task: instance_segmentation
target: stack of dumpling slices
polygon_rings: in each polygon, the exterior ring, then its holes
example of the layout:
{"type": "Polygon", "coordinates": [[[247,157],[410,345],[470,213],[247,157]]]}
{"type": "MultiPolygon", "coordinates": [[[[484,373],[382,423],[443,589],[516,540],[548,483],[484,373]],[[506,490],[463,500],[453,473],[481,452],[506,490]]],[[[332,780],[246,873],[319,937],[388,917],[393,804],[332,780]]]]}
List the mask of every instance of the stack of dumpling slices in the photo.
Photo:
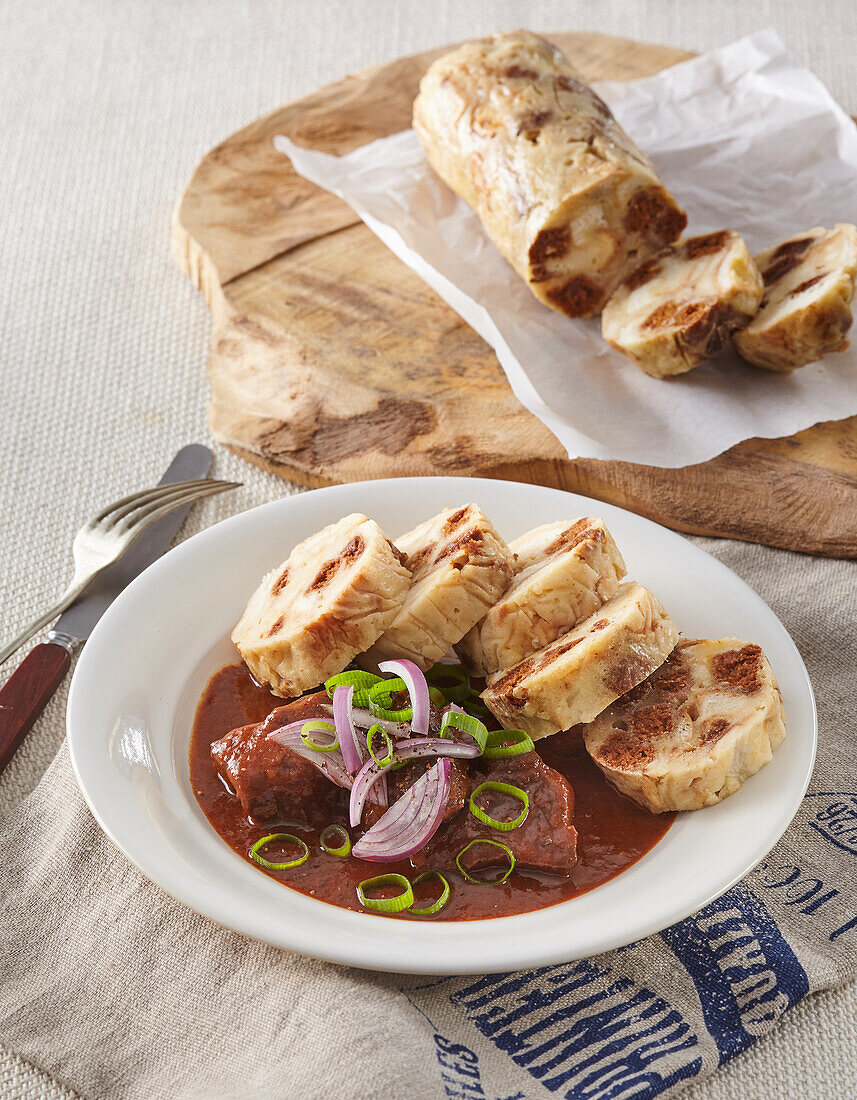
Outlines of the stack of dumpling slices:
{"type": "Polygon", "coordinates": [[[736,639],[684,640],[656,596],[642,585],[625,580],[625,562],[603,521],[595,516],[540,527],[509,544],[516,561],[515,577],[503,596],[456,648],[472,672],[488,677],[482,699],[503,726],[525,729],[535,740],[582,723],[585,745],[601,771],[622,792],[652,812],[695,809],[714,804],[733,793],[766,762],[785,735],[780,694],[768,661],[759,647],[736,639]]]}
{"type": "Polygon", "coordinates": [[[233,640],[255,677],[282,697],[293,698],[356,661],[371,670],[388,658],[408,658],[425,671],[454,649],[472,675],[487,680],[481,699],[503,727],[523,729],[535,740],[581,724],[588,753],[612,784],[652,812],[693,809],[716,803],[731,794],[768,761],[785,734],[780,693],[762,649],[737,639],[685,640],[653,592],[626,577],[625,561],[602,519],[593,516],[541,526],[507,545],[476,504],[442,511],[393,543],[375,522],[360,514],[348,516],[298,545],[288,559],[264,578],[233,632],[233,640]]]}

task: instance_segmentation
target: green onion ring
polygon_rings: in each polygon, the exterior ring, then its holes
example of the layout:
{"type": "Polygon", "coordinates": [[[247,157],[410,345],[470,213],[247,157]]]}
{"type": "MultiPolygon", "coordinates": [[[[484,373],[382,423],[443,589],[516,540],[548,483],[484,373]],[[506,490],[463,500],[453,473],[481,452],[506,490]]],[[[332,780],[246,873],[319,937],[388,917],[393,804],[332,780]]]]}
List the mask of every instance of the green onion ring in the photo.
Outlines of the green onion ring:
{"type": "Polygon", "coordinates": [[[413,710],[411,706],[395,710],[389,708],[394,693],[408,690],[405,682],[400,676],[378,681],[368,692],[368,707],[373,717],[396,722],[410,721],[413,717],[413,710]]]}
{"type": "Polygon", "coordinates": [[[429,906],[424,908],[411,908],[410,912],[414,915],[419,916],[432,916],[441,910],[446,904],[450,897],[451,889],[448,881],[443,874],[436,870],[432,869],[421,873],[412,881],[414,886],[434,876],[438,878],[443,885],[443,889],[437,900],[429,906]]]}
{"type": "Polygon", "coordinates": [[[324,683],[328,695],[332,698],[337,687],[342,686],[353,686],[355,690],[352,700],[352,706],[363,707],[368,706],[368,692],[370,688],[380,681],[381,677],[366,671],[357,669],[345,671],[330,678],[324,683]]]}
{"type": "Polygon", "coordinates": [[[350,836],[345,826],[337,824],[330,824],[323,829],[319,836],[319,845],[325,853],[341,858],[346,858],[351,854],[352,844],[350,836]],[[342,843],[336,847],[331,846],[336,843],[336,839],[341,839],[342,843]]]}
{"type": "Polygon", "coordinates": [[[465,879],[472,883],[482,885],[498,885],[503,883],[507,880],[515,866],[515,858],[511,848],[500,842],[488,839],[477,838],[466,845],[458,854],[455,861],[458,869],[465,879]],[[505,852],[509,859],[510,865],[508,869],[502,877],[496,880],[479,879],[469,873],[461,864],[461,857],[472,847],[478,844],[486,844],[496,847],[505,852]]]}
{"type": "Polygon", "coordinates": [[[439,709],[443,708],[446,704],[447,700],[443,693],[439,688],[430,685],[429,690],[430,701],[439,709]]]}
{"type": "Polygon", "coordinates": [[[489,732],[486,746],[483,752],[484,758],[489,759],[510,757],[523,754],[534,750],[534,743],[528,734],[523,729],[502,729],[489,732]]]}
{"type": "Polygon", "coordinates": [[[333,751],[339,747],[339,741],[336,735],[336,727],[332,722],[315,719],[305,722],[301,728],[300,737],[305,746],[313,750],[324,753],[333,751]],[[333,735],[333,741],[328,744],[320,744],[311,738],[312,733],[325,733],[333,735]]]}
{"type": "Polygon", "coordinates": [[[397,873],[388,873],[361,881],[356,888],[359,901],[365,908],[379,912],[390,913],[402,911],[411,907],[414,901],[414,896],[411,884],[405,876],[397,873]],[[370,889],[382,888],[388,886],[399,886],[403,893],[391,898],[373,898],[367,896],[366,891],[370,889]]]}
{"type": "Polygon", "coordinates": [[[470,735],[483,752],[488,738],[488,731],[485,725],[477,718],[468,714],[462,714],[455,711],[448,711],[443,714],[440,731],[440,737],[447,737],[446,731],[451,727],[470,735]]]}
{"type": "Polygon", "coordinates": [[[298,837],[289,833],[275,833],[264,837],[254,843],[250,850],[250,857],[260,865],[270,870],[287,870],[303,864],[309,858],[309,849],[306,843],[298,837]],[[302,855],[291,861],[276,863],[269,861],[259,854],[261,849],[273,842],[290,843],[300,846],[303,850],[302,855]]]}
{"type": "Polygon", "coordinates": [[[378,680],[369,690],[369,694],[370,698],[378,702],[389,702],[393,693],[409,690],[403,678],[397,677],[392,677],[378,680]]]}
{"type": "Polygon", "coordinates": [[[469,810],[480,822],[500,831],[510,831],[520,826],[525,820],[528,814],[529,806],[529,798],[527,793],[519,787],[508,783],[488,780],[482,783],[472,791],[469,800],[469,810]],[[479,794],[487,790],[494,791],[511,796],[523,804],[523,811],[511,821],[500,821],[493,818],[478,806],[475,800],[479,794]]]}
{"type": "Polygon", "coordinates": [[[466,707],[468,711],[476,716],[484,718],[491,718],[492,714],[488,707],[482,702],[478,692],[473,691],[468,699],[466,699],[462,705],[466,707]]]}
{"type": "Polygon", "coordinates": [[[368,701],[368,709],[373,717],[383,720],[395,722],[407,722],[412,720],[413,716],[413,711],[411,707],[404,708],[400,710],[388,710],[381,707],[370,698],[368,701]]]}
{"type": "Polygon", "coordinates": [[[382,768],[387,766],[393,762],[394,747],[392,738],[386,730],[380,725],[373,724],[367,732],[367,748],[370,755],[377,765],[382,768]],[[374,751],[372,742],[376,735],[380,735],[384,740],[387,751],[384,757],[379,758],[374,751]]]}
{"type": "Polygon", "coordinates": [[[463,665],[436,663],[426,674],[427,681],[441,691],[448,702],[462,702],[467,699],[471,691],[469,675],[463,665]]]}

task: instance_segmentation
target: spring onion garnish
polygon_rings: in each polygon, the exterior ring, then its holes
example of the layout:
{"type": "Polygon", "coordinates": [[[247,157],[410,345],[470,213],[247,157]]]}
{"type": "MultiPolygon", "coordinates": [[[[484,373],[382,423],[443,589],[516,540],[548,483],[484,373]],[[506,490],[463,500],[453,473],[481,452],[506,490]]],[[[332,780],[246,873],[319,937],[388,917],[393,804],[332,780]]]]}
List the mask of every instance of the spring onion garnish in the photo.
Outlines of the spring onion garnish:
{"type": "Polygon", "coordinates": [[[393,754],[394,750],[393,741],[388,732],[381,725],[375,724],[370,727],[367,733],[367,747],[369,754],[379,767],[385,767],[393,762],[393,754]],[[373,742],[377,736],[382,737],[387,751],[384,756],[379,758],[374,749],[373,742]]]}
{"type": "Polygon", "coordinates": [[[404,680],[400,677],[394,677],[392,678],[378,680],[369,690],[369,699],[385,707],[390,707],[392,700],[392,694],[407,691],[407,686],[404,680]]]}
{"type": "Polygon", "coordinates": [[[440,689],[448,702],[464,702],[471,693],[469,675],[466,669],[460,664],[437,663],[425,674],[429,683],[440,689]]]}
{"type": "Polygon", "coordinates": [[[378,676],[364,670],[347,670],[328,679],[325,683],[325,688],[329,696],[333,698],[337,686],[352,686],[355,690],[353,702],[355,706],[365,707],[368,702],[368,690],[380,680],[378,676]]]}
{"type": "Polygon", "coordinates": [[[527,793],[516,785],[495,781],[485,781],[474,789],[469,799],[469,808],[474,817],[483,823],[501,831],[509,831],[519,827],[527,817],[529,806],[529,798],[527,793]],[[490,816],[477,805],[476,799],[483,791],[493,791],[511,796],[523,805],[523,809],[519,815],[510,821],[501,821],[490,816]]]}
{"type": "Polygon", "coordinates": [[[356,732],[352,718],[352,702],[355,689],[353,685],[339,685],[334,689],[333,700],[334,719],[337,734],[342,750],[342,755],[346,769],[352,775],[357,774],[363,763],[363,758],[358,744],[356,732]]]}
{"type": "Polygon", "coordinates": [[[506,845],[500,842],[488,839],[477,838],[466,845],[458,854],[455,861],[458,869],[466,880],[474,884],[487,885],[498,885],[503,883],[507,880],[515,866],[515,857],[511,849],[506,845]],[[490,845],[499,849],[505,853],[509,861],[509,867],[501,878],[493,880],[476,878],[462,866],[461,859],[468,850],[478,844],[490,845]]]}
{"type": "Polygon", "coordinates": [[[412,711],[411,722],[413,734],[424,737],[429,733],[430,703],[428,684],[425,676],[414,662],[402,659],[381,662],[378,667],[381,672],[388,673],[401,678],[407,687],[412,711]]]}
{"type": "Polygon", "coordinates": [[[358,899],[365,908],[379,912],[399,912],[411,907],[414,901],[414,896],[411,884],[405,876],[397,873],[389,873],[364,880],[358,884],[357,891],[358,899]],[[386,888],[393,886],[399,887],[402,892],[394,897],[384,898],[369,897],[366,891],[386,888]]]}
{"type": "Polygon", "coordinates": [[[446,904],[450,897],[451,889],[448,881],[443,874],[436,870],[428,870],[418,875],[413,881],[413,885],[416,886],[432,877],[437,877],[442,884],[443,888],[441,893],[437,900],[427,907],[421,908],[411,908],[410,912],[414,915],[421,916],[432,916],[441,910],[446,904]]]}
{"type": "Polygon", "coordinates": [[[451,762],[443,757],[419,778],[354,845],[353,853],[357,858],[381,862],[389,862],[409,857],[424,847],[434,834],[443,820],[451,789],[451,762]]]}
{"type": "Polygon", "coordinates": [[[485,725],[478,718],[452,710],[444,712],[441,722],[440,737],[447,737],[447,730],[451,727],[471,736],[479,747],[480,751],[484,751],[488,736],[488,731],[485,725]]]}
{"type": "Polygon", "coordinates": [[[399,677],[385,680],[380,680],[368,691],[368,705],[371,715],[390,721],[410,721],[413,716],[412,706],[396,709],[391,707],[393,694],[399,692],[407,690],[407,685],[403,679],[399,677]]]}
{"type": "Polygon", "coordinates": [[[439,688],[430,685],[429,690],[430,701],[439,709],[443,708],[446,704],[447,701],[443,693],[439,688]]]}
{"type": "Polygon", "coordinates": [[[319,836],[319,845],[326,854],[341,858],[347,858],[351,852],[352,846],[350,835],[344,827],[338,824],[330,824],[323,829],[319,836]]]}
{"type": "Polygon", "coordinates": [[[388,722],[411,722],[413,714],[411,707],[396,710],[386,709],[369,700],[369,707],[370,713],[374,719],[378,719],[388,722]]]}
{"type": "Polygon", "coordinates": [[[339,748],[339,741],[336,735],[336,728],[334,724],[323,720],[310,720],[302,724],[300,736],[303,743],[309,748],[316,751],[326,753],[334,751],[339,748]],[[332,740],[322,743],[313,739],[313,734],[327,734],[332,740]]]}
{"type": "Polygon", "coordinates": [[[487,742],[483,752],[483,758],[492,759],[510,757],[534,751],[534,743],[525,730],[518,729],[503,729],[489,732],[487,742]]]}
{"type": "Polygon", "coordinates": [[[309,849],[306,843],[298,837],[289,833],[275,833],[262,838],[255,843],[250,850],[250,857],[260,865],[270,870],[287,870],[303,864],[309,858],[309,849]],[[302,850],[302,854],[293,860],[282,862],[272,862],[260,855],[261,850],[272,843],[297,845],[302,850]]]}
{"type": "Polygon", "coordinates": [[[478,692],[473,691],[465,701],[465,704],[468,709],[468,713],[484,718],[492,717],[491,711],[488,708],[481,700],[478,692]]]}

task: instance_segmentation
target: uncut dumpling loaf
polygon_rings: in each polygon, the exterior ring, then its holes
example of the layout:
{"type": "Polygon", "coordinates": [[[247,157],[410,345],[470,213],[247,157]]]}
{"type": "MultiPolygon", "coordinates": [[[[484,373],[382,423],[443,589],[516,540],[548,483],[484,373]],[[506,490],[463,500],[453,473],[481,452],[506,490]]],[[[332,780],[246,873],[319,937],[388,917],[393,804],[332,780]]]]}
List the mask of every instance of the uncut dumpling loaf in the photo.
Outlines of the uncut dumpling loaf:
{"type": "Polygon", "coordinates": [[[454,510],[447,509],[400,538],[396,544],[413,576],[411,586],[393,623],[365,657],[363,662],[370,666],[384,659],[406,657],[425,670],[446,654],[504,593],[512,578],[514,565],[512,552],[475,503],[454,510]]]}
{"type": "Polygon", "coordinates": [[[523,728],[534,738],[548,736],[582,722],[589,722],[614,701],[646,678],[666,659],[678,640],[678,631],[657,598],[643,586],[630,581],[620,586],[618,593],[582,623],[510,669],[491,678],[481,698],[500,723],[507,728],[523,728]]]}
{"type": "Polygon", "coordinates": [[[751,322],[763,297],[762,277],[743,239],[734,231],[724,230],[710,234],[689,238],[643,263],[628,275],[607,304],[602,315],[602,334],[605,340],[628,357],[647,374],[660,378],[687,372],[729,344],[731,337],[751,322]]]}
{"type": "Polygon", "coordinates": [[[409,588],[411,576],[391,542],[376,523],[360,514],[352,514],[298,544],[284,563],[267,575],[254,593],[231,637],[255,678],[283,698],[294,698],[342,670],[356,655],[374,643],[398,614],[409,588]]]}
{"type": "Polygon", "coordinates": [[[734,338],[735,346],[742,357],[759,367],[774,371],[790,371],[816,361],[827,354],[844,351],[849,345],[848,332],[853,322],[852,305],[857,277],[857,226],[839,223],[833,230],[814,228],[792,237],[754,257],[764,279],[765,293],[759,310],[752,322],[734,338]]]}
{"type": "Polygon", "coordinates": [[[423,77],[413,110],[413,125],[433,168],[476,212],[497,248],[543,303],[571,317],[588,317],[598,313],[616,286],[643,259],[679,238],[687,217],[664,186],[653,165],[617,123],[610,110],[557,47],[530,32],[521,30],[469,42],[434,62],[423,77]]]}
{"type": "Polygon", "coordinates": [[[602,519],[586,516],[572,523],[562,522],[540,526],[509,544],[516,560],[516,574],[508,590],[455,648],[471,671],[481,676],[487,676],[516,664],[589,616],[615,595],[626,571],[623,559],[602,519]]]}
{"type": "Polygon", "coordinates": [[[651,812],[696,809],[716,804],[739,789],[743,782],[771,760],[773,752],[785,736],[782,702],[772,669],[759,646],[730,638],[718,640],[683,640],[660,668],[583,729],[586,747],[596,764],[615,787],[651,812]]]}

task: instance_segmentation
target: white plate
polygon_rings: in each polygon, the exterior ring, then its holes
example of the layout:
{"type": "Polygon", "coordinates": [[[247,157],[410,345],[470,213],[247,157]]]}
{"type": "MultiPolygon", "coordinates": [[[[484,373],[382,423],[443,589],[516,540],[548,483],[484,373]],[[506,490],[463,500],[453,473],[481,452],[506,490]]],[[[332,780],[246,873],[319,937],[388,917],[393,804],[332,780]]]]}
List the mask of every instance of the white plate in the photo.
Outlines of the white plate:
{"type": "Polygon", "coordinates": [[[240,514],[188,540],[150,567],[110,607],[85,647],[72,682],[68,708],[68,731],[72,762],[83,793],[103,830],[144,873],[177,899],[223,925],[270,944],[341,963],[376,969],[423,973],[477,973],[547,965],[626,945],[686,917],[729,888],[767,854],[796,813],[810,778],[816,747],[816,708],[805,666],[786,630],[765,603],[729,569],[676,534],[624,510],[556,490],[517,483],[465,478],[408,478],[339,486],[290,497],[240,514]],[[583,896],[536,912],[493,920],[437,924],[391,920],[341,909],[293,891],[262,874],[228,848],[210,826],[193,798],[188,775],[188,746],[195,705],[211,673],[235,657],[228,634],[262,575],[283,560],[298,541],[351,511],[363,511],[395,537],[442,508],[476,500],[507,540],[534,526],[594,512],[604,517],[625,556],[630,576],[654,589],[686,636],[737,636],[763,645],[782,689],[789,734],[769,765],[720,806],[680,816],[658,845],[625,873],[583,896]]]}

